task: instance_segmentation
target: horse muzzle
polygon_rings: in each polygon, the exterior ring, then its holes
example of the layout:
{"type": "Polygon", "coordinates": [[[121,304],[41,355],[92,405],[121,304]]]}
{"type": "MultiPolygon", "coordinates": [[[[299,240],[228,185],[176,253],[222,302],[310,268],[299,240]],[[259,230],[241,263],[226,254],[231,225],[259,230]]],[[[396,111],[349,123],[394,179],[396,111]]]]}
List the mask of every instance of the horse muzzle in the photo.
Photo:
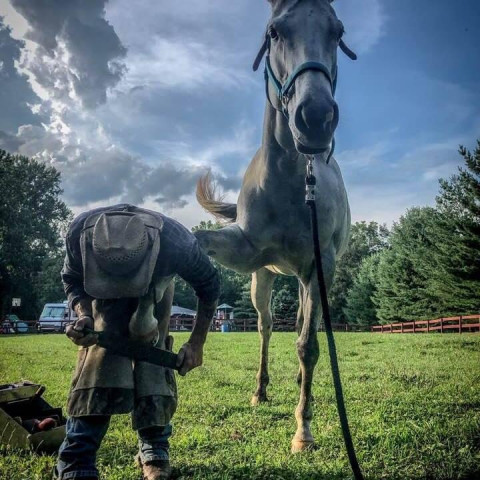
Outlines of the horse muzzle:
{"type": "Polygon", "coordinates": [[[322,153],[330,148],[335,130],[338,124],[339,116],[338,106],[333,99],[326,99],[321,102],[316,102],[310,101],[302,102],[297,106],[293,115],[291,115],[290,127],[297,150],[301,153],[308,154],[322,153]]]}

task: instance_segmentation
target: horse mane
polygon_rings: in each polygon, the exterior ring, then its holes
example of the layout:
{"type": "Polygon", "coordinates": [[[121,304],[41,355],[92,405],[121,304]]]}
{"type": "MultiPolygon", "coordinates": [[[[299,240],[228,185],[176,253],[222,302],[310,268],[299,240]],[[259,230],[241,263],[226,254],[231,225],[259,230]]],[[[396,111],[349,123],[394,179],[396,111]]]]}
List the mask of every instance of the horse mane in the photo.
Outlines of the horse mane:
{"type": "Polygon", "coordinates": [[[230,223],[235,221],[237,216],[237,205],[229,203],[223,202],[224,196],[217,194],[217,187],[214,181],[210,170],[197,181],[196,196],[197,200],[202,207],[208,212],[215,216],[219,220],[226,220],[230,223]]]}

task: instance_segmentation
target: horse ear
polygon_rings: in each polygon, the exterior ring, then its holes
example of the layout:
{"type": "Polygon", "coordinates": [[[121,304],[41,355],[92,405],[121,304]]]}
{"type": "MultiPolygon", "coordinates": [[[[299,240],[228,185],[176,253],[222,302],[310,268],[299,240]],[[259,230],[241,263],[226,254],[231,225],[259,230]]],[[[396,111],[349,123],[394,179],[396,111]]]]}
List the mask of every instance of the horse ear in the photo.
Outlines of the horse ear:
{"type": "Polygon", "coordinates": [[[257,71],[258,68],[267,49],[267,39],[266,36],[261,47],[255,59],[252,67],[253,71],[257,71]]]}

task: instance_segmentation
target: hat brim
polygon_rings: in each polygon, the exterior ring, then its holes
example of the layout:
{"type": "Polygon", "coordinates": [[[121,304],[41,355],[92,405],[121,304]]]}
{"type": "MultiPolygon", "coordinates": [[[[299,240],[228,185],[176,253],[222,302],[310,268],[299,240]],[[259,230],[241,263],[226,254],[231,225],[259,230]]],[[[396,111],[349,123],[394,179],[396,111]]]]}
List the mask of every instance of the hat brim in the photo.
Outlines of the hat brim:
{"type": "Polygon", "coordinates": [[[140,266],[130,273],[123,275],[117,275],[107,272],[100,267],[95,258],[92,245],[92,229],[86,229],[81,233],[80,243],[82,256],[84,279],[84,289],[87,294],[96,299],[110,299],[134,297],[141,297],[147,293],[150,285],[160,249],[160,238],[158,229],[146,227],[149,241],[149,246],[146,254],[140,266]]]}

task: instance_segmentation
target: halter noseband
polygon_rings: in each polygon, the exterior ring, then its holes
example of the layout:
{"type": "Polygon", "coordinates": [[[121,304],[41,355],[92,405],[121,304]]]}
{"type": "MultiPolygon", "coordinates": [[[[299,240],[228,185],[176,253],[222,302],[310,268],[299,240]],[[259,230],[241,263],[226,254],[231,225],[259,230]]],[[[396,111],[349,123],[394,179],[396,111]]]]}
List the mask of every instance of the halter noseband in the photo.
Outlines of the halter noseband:
{"type": "MultiPolygon", "coordinates": [[[[310,70],[322,72],[329,81],[331,89],[332,97],[334,97],[336,92],[338,68],[336,64],[332,72],[324,63],[319,62],[309,61],[303,63],[296,67],[283,84],[279,80],[273,71],[270,61],[270,45],[271,41],[268,32],[253,65],[253,70],[256,71],[265,53],[266,53],[264,74],[265,80],[267,98],[272,107],[276,108],[271,101],[269,91],[269,83],[273,86],[282,107],[282,112],[288,121],[289,117],[287,106],[289,98],[289,94],[297,78],[305,72],[310,70]]],[[[341,39],[339,45],[343,52],[353,60],[356,60],[356,56],[345,44],[341,39]]],[[[336,138],[332,137],[332,145],[327,160],[327,164],[334,152],[336,138]]]]}

